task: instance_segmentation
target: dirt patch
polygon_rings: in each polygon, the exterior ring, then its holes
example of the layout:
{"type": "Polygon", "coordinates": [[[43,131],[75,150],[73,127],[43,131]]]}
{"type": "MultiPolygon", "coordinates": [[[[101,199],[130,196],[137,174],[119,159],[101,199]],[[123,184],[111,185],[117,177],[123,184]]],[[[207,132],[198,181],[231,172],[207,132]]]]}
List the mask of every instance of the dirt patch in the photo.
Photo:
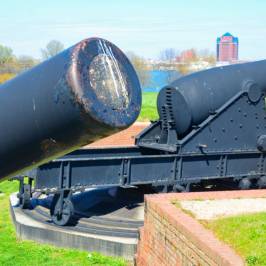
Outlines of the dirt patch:
{"type": "Polygon", "coordinates": [[[124,146],[130,146],[134,145],[135,139],[136,136],[144,129],[150,125],[150,123],[144,122],[135,122],[134,124],[127,129],[124,130],[110,136],[97,141],[91,144],[84,147],[84,148],[101,147],[105,147],[124,146]]]}

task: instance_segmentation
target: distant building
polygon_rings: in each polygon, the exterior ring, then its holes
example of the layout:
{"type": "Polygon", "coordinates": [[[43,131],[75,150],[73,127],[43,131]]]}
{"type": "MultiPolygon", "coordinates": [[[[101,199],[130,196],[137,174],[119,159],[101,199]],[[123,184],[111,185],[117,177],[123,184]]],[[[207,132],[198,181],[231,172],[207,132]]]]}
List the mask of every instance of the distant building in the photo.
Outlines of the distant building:
{"type": "Polygon", "coordinates": [[[186,50],[182,51],[182,52],[179,57],[178,55],[176,58],[177,63],[178,62],[188,62],[195,61],[196,57],[196,51],[193,49],[190,49],[186,50]]]}
{"type": "Polygon", "coordinates": [[[235,37],[229,33],[228,32],[226,33],[220,37],[217,38],[217,61],[220,62],[231,62],[238,61],[238,51],[239,41],[237,37],[235,37]]]}

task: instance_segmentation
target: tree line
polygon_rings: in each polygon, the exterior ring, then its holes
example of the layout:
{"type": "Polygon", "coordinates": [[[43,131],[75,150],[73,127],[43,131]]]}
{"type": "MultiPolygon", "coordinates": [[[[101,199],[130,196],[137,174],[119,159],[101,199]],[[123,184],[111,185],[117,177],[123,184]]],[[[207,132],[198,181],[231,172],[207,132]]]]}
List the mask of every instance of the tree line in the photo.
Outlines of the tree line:
{"type": "MultiPolygon", "coordinates": [[[[204,62],[206,66],[210,67],[215,65],[216,60],[214,54],[206,49],[199,51],[193,48],[181,51],[179,51],[173,48],[168,48],[163,50],[159,53],[158,60],[153,60],[153,62],[135,54],[134,52],[127,52],[127,55],[134,67],[138,75],[142,88],[149,84],[151,77],[151,71],[156,69],[161,70],[166,70],[169,75],[167,82],[171,82],[180,75],[184,75],[189,73],[195,71],[192,66],[200,62],[204,62]]],[[[0,44],[0,84],[20,73],[31,68],[42,61],[54,56],[64,49],[64,45],[58,40],[51,40],[41,51],[42,59],[37,59],[27,55],[15,56],[11,48],[0,44]]]]}
{"type": "Polygon", "coordinates": [[[139,56],[132,52],[127,53],[130,60],[134,66],[137,73],[139,77],[142,87],[144,87],[149,83],[151,78],[150,76],[151,70],[163,70],[167,72],[167,82],[170,83],[176,79],[181,75],[185,75],[198,70],[205,68],[211,67],[215,66],[216,62],[216,58],[214,54],[207,49],[199,50],[192,48],[180,51],[173,48],[166,48],[159,53],[158,60],[154,60],[154,62],[150,62],[144,58],[139,56]]]}
{"type": "Polygon", "coordinates": [[[46,46],[45,48],[41,49],[42,58],[41,59],[37,59],[27,55],[17,56],[14,55],[13,50],[9,47],[0,44],[0,84],[15,76],[15,75],[31,68],[39,63],[43,60],[49,59],[51,57],[62,51],[64,49],[64,45],[59,41],[55,40],[51,40],[46,46]]]}

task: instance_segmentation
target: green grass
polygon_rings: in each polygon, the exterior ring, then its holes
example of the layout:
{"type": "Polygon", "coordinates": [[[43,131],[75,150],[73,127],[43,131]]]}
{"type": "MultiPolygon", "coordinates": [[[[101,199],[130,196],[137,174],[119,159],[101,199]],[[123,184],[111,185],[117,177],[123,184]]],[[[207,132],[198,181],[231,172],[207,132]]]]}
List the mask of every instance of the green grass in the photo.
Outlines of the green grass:
{"type": "Polygon", "coordinates": [[[206,227],[212,230],[219,239],[228,244],[241,256],[245,259],[247,265],[266,266],[266,213],[259,213],[257,214],[253,214],[243,215],[220,219],[203,223],[206,227]]]}
{"type": "Polygon", "coordinates": [[[157,106],[157,97],[158,93],[152,92],[144,92],[142,95],[142,107],[140,115],[138,119],[138,121],[148,121],[152,120],[153,121],[158,119],[157,106]]]}
{"type": "Polygon", "coordinates": [[[30,241],[23,241],[17,240],[14,227],[11,221],[9,211],[9,194],[18,190],[18,183],[6,181],[1,183],[0,184],[0,266],[20,266],[25,265],[30,266],[45,265],[49,266],[80,265],[94,265],[123,266],[127,265],[126,261],[120,258],[115,258],[103,256],[98,253],[89,253],[72,249],[57,248],[49,245],[43,245],[30,241]]]}

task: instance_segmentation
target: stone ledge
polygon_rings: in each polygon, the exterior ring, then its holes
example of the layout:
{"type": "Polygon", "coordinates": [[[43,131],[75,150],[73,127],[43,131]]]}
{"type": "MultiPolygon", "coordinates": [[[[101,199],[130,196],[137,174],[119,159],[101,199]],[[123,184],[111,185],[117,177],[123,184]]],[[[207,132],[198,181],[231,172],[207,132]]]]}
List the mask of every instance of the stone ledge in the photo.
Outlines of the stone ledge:
{"type": "Polygon", "coordinates": [[[64,227],[60,227],[39,222],[29,217],[18,207],[16,207],[16,194],[12,194],[10,197],[10,211],[14,225],[15,225],[17,237],[23,240],[32,240],[41,243],[62,247],[73,248],[91,252],[96,251],[108,256],[118,256],[123,257],[128,260],[132,260],[136,251],[137,239],[134,239],[96,235],[64,229],[64,227]]]}

